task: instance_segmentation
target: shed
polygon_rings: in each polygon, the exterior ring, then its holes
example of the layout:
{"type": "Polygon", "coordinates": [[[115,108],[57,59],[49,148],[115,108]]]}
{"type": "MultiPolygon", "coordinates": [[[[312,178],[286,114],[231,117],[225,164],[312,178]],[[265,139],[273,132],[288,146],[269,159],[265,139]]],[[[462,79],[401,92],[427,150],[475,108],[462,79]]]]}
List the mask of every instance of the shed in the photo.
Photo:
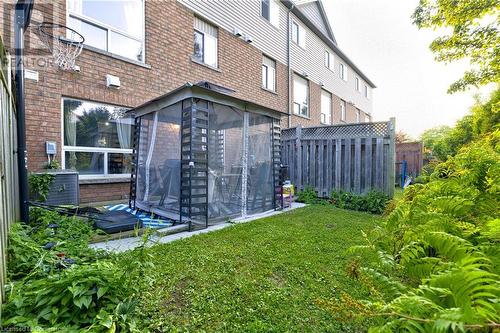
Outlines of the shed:
{"type": "Polygon", "coordinates": [[[204,81],[196,84],[188,83],[168,93],[130,110],[135,119],[134,152],[134,169],[132,173],[130,200],[131,207],[149,212],[183,223],[189,223],[189,230],[204,228],[210,224],[264,212],[278,208],[277,190],[280,162],[280,112],[234,97],[233,90],[204,81]]]}

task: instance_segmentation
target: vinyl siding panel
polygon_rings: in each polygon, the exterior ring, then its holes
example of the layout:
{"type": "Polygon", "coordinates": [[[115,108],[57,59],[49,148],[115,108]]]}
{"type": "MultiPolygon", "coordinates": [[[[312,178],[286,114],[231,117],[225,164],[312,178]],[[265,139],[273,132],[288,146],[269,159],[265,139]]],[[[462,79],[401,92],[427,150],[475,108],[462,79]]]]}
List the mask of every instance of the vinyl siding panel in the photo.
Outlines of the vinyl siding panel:
{"type": "Polygon", "coordinates": [[[329,33],[319,9],[318,5],[316,1],[308,3],[300,5],[299,6],[300,9],[325,35],[330,36],[329,33]]]}
{"type": "Polygon", "coordinates": [[[370,100],[364,96],[364,88],[365,82],[360,77],[360,93],[355,90],[355,79],[356,75],[350,66],[344,63],[347,68],[347,81],[342,80],[339,76],[339,63],[343,63],[333,50],[332,50],[293,15],[292,19],[299,23],[306,32],[306,48],[304,49],[291,42],[291,69],[301,75],[305,71],[308,75],[308,79],[316,83],[322,82],[324,85],[324,89],[338,96],[347,102],[352,101],[356,107],[367,113],[372,113],[372,94],[370,90],[370,100]],[[324,66],[324,51],[327,50],[334,56],[334,64],[333,71],[324,66]]]}
{"type": "Polygon", "coordinates": [[[280,10],[279,17],[279,28],[275,27],[271,23],[261,16],[261,4],[260,0],[239,0],[219,1],[197,0],[176,0],[197,14],[211,21],[222,28],[232,33],[235,27],[239,28],[245,35],[250,35],[253,39],[253,45],[269,56],[284,64],[287,63],[287,9],[277,0],[277,4],[280,10]]]}

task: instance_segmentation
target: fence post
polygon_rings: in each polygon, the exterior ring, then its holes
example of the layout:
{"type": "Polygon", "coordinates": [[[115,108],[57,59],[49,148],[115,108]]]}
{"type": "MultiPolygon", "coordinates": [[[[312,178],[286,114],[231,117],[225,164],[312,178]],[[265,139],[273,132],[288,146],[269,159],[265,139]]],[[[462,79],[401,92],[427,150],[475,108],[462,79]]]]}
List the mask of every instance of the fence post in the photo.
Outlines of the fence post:
{"type": "Polygon", "coordinates": [[[302,186],[302,157],[303,159],[302,152],[301,140],[302,132],[302,126],[299,124],[296,128],[296,143],[295,141],[296,149],[296,164],[297,162],[296,187],[297,191],[301,190],[302,186]]]}
{"type": "Polygon", "coordinates": [[[392,198],[394,194],[395,180],[395,145],[396,121],[394,117],[391,117],[389,123],[389,134],[390,138],[389,145],[389,152],[387,170],[388,173],[387,178],[387,194],[392,198]]]}

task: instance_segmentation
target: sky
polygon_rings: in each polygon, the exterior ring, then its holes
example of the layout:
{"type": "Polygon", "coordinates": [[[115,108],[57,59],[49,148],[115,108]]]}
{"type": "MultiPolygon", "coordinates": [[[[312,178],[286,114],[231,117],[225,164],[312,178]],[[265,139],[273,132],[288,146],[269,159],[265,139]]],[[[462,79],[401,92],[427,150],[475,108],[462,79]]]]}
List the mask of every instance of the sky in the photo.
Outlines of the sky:
{"type": "Polygon", "coordinates": [[[469,64],[465,61],[458,63],[446,64],[435,61],[429,46],[438,33],[431,30],[419,30],[412,23],[411,16],[419,0],[322,0],[338,45],[361,70],[378,86],[373,92],[374,103],[373,118],[380,121],[396,116],[396,131],[401,130],[416,139],[425,129],[442,125],[452,125],[467,112],[474,102],[473,95],[479,92],[486,96],[490,88],[482,88],[480,92],[475,88],[466,92],[447,94],[448,86],[461,77],[469,64]]]}

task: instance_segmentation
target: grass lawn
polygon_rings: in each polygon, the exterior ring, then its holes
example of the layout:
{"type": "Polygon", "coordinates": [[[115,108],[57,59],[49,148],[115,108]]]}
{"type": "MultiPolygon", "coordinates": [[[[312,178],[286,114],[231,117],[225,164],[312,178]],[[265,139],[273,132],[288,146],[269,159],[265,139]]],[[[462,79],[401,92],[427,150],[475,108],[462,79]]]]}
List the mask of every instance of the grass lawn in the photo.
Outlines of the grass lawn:
{"type": "MultiPolygon", "coordinates": [[[[237,225],[216,232],[200,235],[187,239],[153,247],[146,250],[153,258],[154,269],[149,270],[141,281],[143,292],[139,300],[140,308],[153,331],[226,331],[281,332],[285,331],[346,332],[365,332],[370,322],[342,323],[336,322],[332,314],[318,303],[322,300],[328,300],[338,297],[344,291],[356,297],[368,297],[368,291],[361,283],[346,276],[346,265],[351,261],[345,250],[350,246],[363,243],[361,230],[368,230],[380,217],[358,212],[341,210],[328,206],[311,206],[249,223],[237,225]]],[[[125,267],[128,253],[119,257],[125,267]]]]}

